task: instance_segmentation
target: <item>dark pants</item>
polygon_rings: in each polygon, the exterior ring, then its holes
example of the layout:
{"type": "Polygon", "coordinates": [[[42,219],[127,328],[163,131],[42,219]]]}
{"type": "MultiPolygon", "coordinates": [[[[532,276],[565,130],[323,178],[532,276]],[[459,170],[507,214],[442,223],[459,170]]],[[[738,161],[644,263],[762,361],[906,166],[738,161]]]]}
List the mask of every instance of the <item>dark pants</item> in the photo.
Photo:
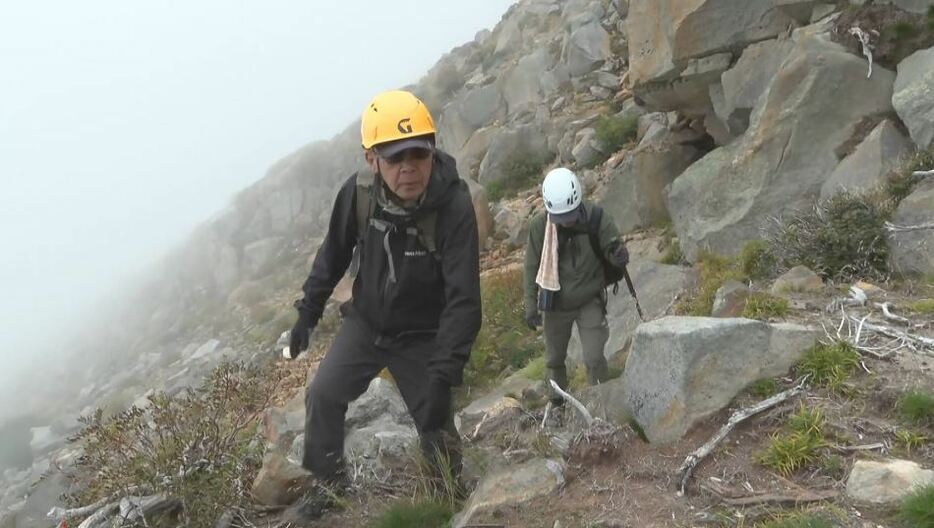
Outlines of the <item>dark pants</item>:
{"type": "MultiPolygon", "coordinates": [[[[597,297],[577,310],[544,312],[544,330],[548,376],[558,384],[562,389],[567,390],[568,382],[566,364],[567,350],[572,333],[572,326],[576,323],[582,347],[582,354],[587,373],[588,383],[594,385],[606,381],[608,374],[608,366],[604,354],[605,345],[609,337],[609,330],[606,318],[605,305],[603,297],[597,297]]],[[[559,403],[560,397],[553,394],[553,401],[559,403]]]]}
{"type": "Polygon", "coordinates": [[[459,438],[450,413],[444,431],[426,431],[423,426],[427,412],[428,368],[429,359],[436,349],[434,339],[400,340],[379,339],[366,324],[352,315],[345,319],[330,349],[320,364],[317,372],[306,393],[306,413],[303,466],[320,478],[330,480],[338,477],[343,468],[344,422],[348,405],[366,391],[370,382],[384,368],[388,368],[393,377],[418,430],[422,448],[431,461],[439,449],[451,458],[452,470],[460,471],[459,438]]]}

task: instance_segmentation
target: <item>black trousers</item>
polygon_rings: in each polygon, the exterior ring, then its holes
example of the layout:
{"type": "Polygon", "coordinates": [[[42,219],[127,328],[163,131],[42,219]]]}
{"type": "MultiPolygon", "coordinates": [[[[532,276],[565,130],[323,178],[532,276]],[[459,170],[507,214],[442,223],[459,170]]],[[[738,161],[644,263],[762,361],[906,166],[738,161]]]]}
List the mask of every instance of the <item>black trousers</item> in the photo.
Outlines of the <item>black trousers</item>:
{"type": "Polygon", "coordinates": [[[425,431],[424,426],[427,410],[429,360],[436,348],[433,338],[401,339],[382,340],[363,322],[352,314],[345,318],[333,343],[306,392],[306,412],[303,466],[321,479],[332,480],[339,477],[343,469],[344,421],[348,405],[363,393],[383,368],[388,368],[393,377],[418,430],[421,446],[430,461],[439,450],[449,457],[456,473],[460,470],[459,438],[450,411],[444,431],[425,431]]]}

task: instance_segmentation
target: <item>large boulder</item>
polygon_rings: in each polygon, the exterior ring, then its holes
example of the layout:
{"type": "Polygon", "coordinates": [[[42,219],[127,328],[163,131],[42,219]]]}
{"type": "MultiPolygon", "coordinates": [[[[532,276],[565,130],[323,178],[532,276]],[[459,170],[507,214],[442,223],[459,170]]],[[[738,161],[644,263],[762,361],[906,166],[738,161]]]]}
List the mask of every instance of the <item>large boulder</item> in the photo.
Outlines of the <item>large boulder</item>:
{"type": "Polygon", "coordinates": [[[592,21],[573,31],[566,42],[563,54],[569,74],[573,77],[578,77],[587,74],[601,66],[611,55],[610,42],[610,36],[597,19],[592,21]]]}
{"type": "Polygon", "coordinates": [[[826,199],[841,191],[860,192],[869,190],[885,182],[887,176],[893,169],[897,168],[912,148],[911,141],[902,134],[892,121],[886,119],[879,123],[865,139],[857,147],[854,152],[843,159],[822,186],[820,197],[826,199]]]}
{"type": "MultiPolygon", "coordinates": [[[[647,321],[662,316],[680,294],[688,289],[692,281],[690,269],[685,267],[661,264],[649,260],[633,259],[628,267],[640,303],[647,321]]],[[[616,356],[625,349],[635,330],[641,322],[635,303],[624,281],[621,281],[618,294],[608,294],[607,319],[610,330],[610,336],[604,350],[605,356],[609,359],[616,356]]],[[[583,351],[576,331],[569,345],[568,354],[572,361],[581,361],[583,351]]]]}
{"type": "Polygon", "coordinates": [[[618,228],[624,233],[665,223],[670,220],[666,199],[666,192],[669,184],[702,155],[701,151],[690,145],[680,145],[671,140],[670,133],[657,135],[654,140],[641,143],[636,149],[626,155],[621,164],[610,171],[605,193],[601,203],[605,210],[612,214],[618,228]]]}
{"type": "Polygon", "coordinates": [[[509,113],[513,114],[522,108],[526,108],[530,105],[535,105],[543,101],[542,79],[544,74],[551,69],[554,64],[555,60],[546,48],[540,48],[521,58],[516,65],[505,73],[502,89],[509,113]]]}
{"type": "MultiPolygon", "coordinates": [[[[890,267],[899,273],[905,275],[927,276],[934,275],[934,230],[930,229],[892,232],[888,234],[888,244],[890,251],[890,267]]],[[[897,226],[908,226],[926,224],[934,224],[934,181],[926,181],[917,187],[909,196],[902,200],[891,222],[897,226]]]]}
{"type": "Polygon", "coordinates": [[[875,504],[885,504],[896,503],[920,487],[934,484],[934,471],[924,469],[915,462],[904,460],[893,459],[880,461],[861,460],[856,462],[847,480],[846,487],[846,495],[857,501],[875,504]]]}
{"type": "Polygon", "coordinates": [[[310,488],[314,481],[314,477],[309,471],[289,460],[281,453],[274,451],[270,451],[265,456],[262,467],[255,478],[252,488],[252,495],[259,503],[269,506],[279,506],[291,504],[310,488]]]}
{"type": "Polygon", "coordinates": [[[690,108],[700,110],[709,106],[708,86],[719,80],[719,74],[729,67],[729,60],[715,64],[698,63],[725,51],[740,50],[753,43],[776,37],[798,22],[788,13],[777,8],[775,0],[631,0],[626,25],[629,38],[630,80],[635,91],[651,106],[658,109],[670,110],[690,108]],[[693,70],[692,79],[681,78],[689,67],[693,70]],[[709,75],[698,75],[699,71],[709,75]]]}
{"type": "Polygon", "coordinates": [[[899,63],[892,102],[899,116],[908,127],[912,139],[919,148],[924,149],[934,145],[934,47],[916,52],[899,63]]]}
{"type": "Polygon", "coordinates": [[[553,158],[553,154],[548,147],[548,134],[547,123],[541,122],[535,122],[506,129],[500,129],[491,140],[489,147],[479,167],[478,181],[483,184],[505,180],[513,176],[516,167],[526,164],[543,164],[553,158]]]}
{"type": "Polygon", "coordinates": [[[454,154],[459,153],[475,131],[505,116],[506,107],[499,83],[492,83],[462,92],[444,107],[441,113],[438,126],[441,147],[454,154]]]}
{"type": "Polygon", "coordinates": [[[488,238],[493,235],[494,222],[489,203],[486,189],[472,179],[465,178],[469,188],[478,228],[478,235],[481,249],[484,248],[488,238]]]}
{"type": "Polygon", "coordinates": [[[489,475],[481,481],[466,503],[464,510],[455,517],[452,524],[456,528],[464,528],[481,520],[492,514],[497,508],[520,505],[536,498],[554,493],[564,482],[564,465],[562,461],[546,459],[534,459],[517,466],[507,467],[489,475]]]}
{"type": "Polygon", "coordinates": [[[679,317],[669,316],[640,325],[636,331],[624,374],[630,409],[652,443],[676,442],[697,422],[726,407],[739,392],[756,380],[785,374],[815,342],[820,334],[817,330],[793,324],[772,324],[746,319],[724,319],[701,317],[679,317]]]}
{"type": "Polygon", "coordinates": [[[713,151],[690,167],[673,182],[668,197],[668,206],[685,255],[692,262],[703,248],[718,254],[737,254],[747,241],[758,238],[765,219],[810,206],[817,197],[826,178],[839,163],[834,151],[849,140],[864,117],[890,112],[894,73],[878,67],[867,80],[865,62],[822,34],[802,31],[795,33],[795,47],[755,107],[747,133],[731,143],[713,151]]]}
{"type": "Polygon", "coordinates": [[[770,40],[750,45],[743,52],[736,64],[721,75],[722,95],[722,105],[714,104],[717,116],[727,125],[730,133],[734,135],[741,135],[748,126],[751,113],[760,97],[767,89],[782,64],[794,47],[794,43],[786,39],[781,40],[770,40]]]}
{"type": "Polygon", "coordinates": [[[345,437],[344,453],[345,459],[354,461],[355,466],[362,467],[379,472],[405,467],[411,459],[410,455],[418,444],[418,434],[413,424],[401,422],[393,419],[391,415],[386,415],[363,426],[352,429],[345,437]]]}

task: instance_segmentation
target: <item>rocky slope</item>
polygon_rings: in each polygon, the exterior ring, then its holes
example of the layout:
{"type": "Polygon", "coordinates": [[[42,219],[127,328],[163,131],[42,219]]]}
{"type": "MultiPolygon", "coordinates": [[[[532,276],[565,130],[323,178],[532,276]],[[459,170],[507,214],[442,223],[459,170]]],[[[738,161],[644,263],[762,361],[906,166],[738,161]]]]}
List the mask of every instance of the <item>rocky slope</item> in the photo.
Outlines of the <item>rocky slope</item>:
{"type": "MultiPolygon", "coordinates": [[[[558,164],[576,167],[590,192],[614,215],[634,254],[631,270],[649,323],[642,324],[626,295],[612,297],[608,309],[612,335],[606,354],[626,371],[617,380],[580,395],[596,414],[620,427],[614,448],[596,456],[572,435],[580,425],[551,430],[543,437],[527,419],[543,389],[540,381],[515,372],[481,399],[475,393],[459,418],[462,435],[482,454],[473,477],[478,486],[458,522],[490,516],[521,526],[585,525],[691,526],[743,495],[841,488],[846,474],[779,477],[754,460],[791,411],[778,409],[739,433],[744,440],[717,456],[694,477],[702,489],[685,498],[674,498],[671,476],[679,463],[726,419],[725,409],[752,402],[746,386],[766,377],[784,389],[810,346],[841,318],[823,310],[839,293],[818,277],[816,291],[778,288],[791,310],[773,321],[670,317],[703,275],[703,255],[735,256],[773,220],[810,209],[816,199],[880,185],[912,155],[934,148],[934,18],[929,0],[826,2],[814,0],[523,0],[512,7],[497,26],[447,54],[412,88],[436,114],[442,147],[456,157],[462,177],[469,178],[485,244],[484,267],[491,274],[520,259],[527,220],[540,205],[533,186],[547,167],[558,164]],[[861,23],[881,55],[871,69],[850,28],[861,23]],[[652,444],[641,444],[627,426],[631,416],[652,444]],[[673,237],[678,241],[683,259],[663,257],[673,237]]],[[[226,358],[267,363],[277,336],[293,322],[290,305],[325,227],[336,186],[361,165],[356,123],[330,141],[308,145],[283,159],[165,260],[158,275],[134,296],[117,332],[109,325],[89,344],[84,363],[62,387],[73,394],[61,413],[31,427],[32,468],[5,471],[0,507],[11,509],[0,527],[34,526],[68,484],[61,477],[48,478],[24,501],[29,483],[50,467],[74,460],[75,451],[62,448],[62,436],[77,429],[74,417],[101,405],[116,412],[156,389],[177,395],[226,358]]],[[[934,389],[929,357],[919,345],[884,361],[864,355],[866,375],[853,384],[888,395],[881,403],[816,387],[806,401],[823,404],[840,445],[883,443],[882,454],[907,457],[930,469],[934,464],[930,446],[899,453],[892,408],[902,389],[934,389]],[[863,423],[854,420],[859,405],[874,405],[863,423]]],[[[352,410],[347,454],[374,475],[398,464],[415,438],[390,383],[381,382],[352,410]]],[[[934,275],[934,229],[890,230],[887,267],[901,278],[872,300],[903,309],[934,293],[923,277],[934,275]]],[[[268,413],[264,429],[273,456],[267,467],[289,469],[300,430],[302,372],[281,398],[290,402],[268,413]]],[[[934,223],[931,181],[919,183],[898,205],[890,221],[900,227],[934,223]]],[[[372,492],[359,493],[360,504],[320,525],[360,525],[383,503],[372,492]]],[[[772,282],[746,280],[719,299],[723,315],[742,315],[748,303],[744,292],[730,312],[736,290],[767,290],[772,282]]],[[[279,501],[272,468],[258,479],[257,496],[279,501]]],[[[931,316],[919,313],[906,331],[931,338],[931,316]]],[[[860,491],[848,492],[846,526],[857,526],[860,491]]],[[[856,309],[878,323],[886,321],[871,303],[856,309]]],[[[736,506],[722,523],[735,526],[745,510],[736,506]]],[[[858,456],[844,450],[846,472],[858,456]]],[[[878,509],[869,509],[868,518],[885,519],[878,509]]],[[[293,368],[314,366],[314,355],[293,368]]]]}

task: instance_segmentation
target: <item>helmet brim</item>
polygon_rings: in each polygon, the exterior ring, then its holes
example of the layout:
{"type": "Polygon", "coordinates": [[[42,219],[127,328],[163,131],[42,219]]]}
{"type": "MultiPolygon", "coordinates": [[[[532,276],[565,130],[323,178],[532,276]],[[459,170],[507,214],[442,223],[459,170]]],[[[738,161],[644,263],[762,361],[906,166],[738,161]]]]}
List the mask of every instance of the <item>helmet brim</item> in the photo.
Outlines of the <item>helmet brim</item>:
{"type": "Polygon", "coordinates": [[[373,147],[379,157],[387,158],[392,156],[407,149],[414,148],[429,150],[434,150],[434,145],[429,137],[417,137],[413,138],[408,138],[377,145],[373,147]]]}

